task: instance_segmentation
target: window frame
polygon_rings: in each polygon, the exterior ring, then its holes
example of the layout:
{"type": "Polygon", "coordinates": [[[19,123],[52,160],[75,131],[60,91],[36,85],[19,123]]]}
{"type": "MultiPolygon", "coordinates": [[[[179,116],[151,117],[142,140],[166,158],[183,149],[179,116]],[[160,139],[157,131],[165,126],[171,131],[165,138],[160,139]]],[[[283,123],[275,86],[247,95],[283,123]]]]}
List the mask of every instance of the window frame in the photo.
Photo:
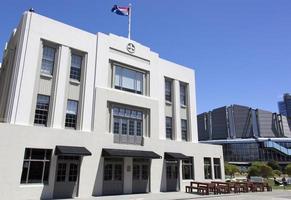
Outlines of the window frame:
{"type": "Polygon", "coordinates": [[[78,127],[78,116],[79,110],[78,112],[79,106],[79,101],[75,100],[69,99],[67,101],[67,106],[65,118],[65,128],[70,129],[75,129],[75,131],[78,127]],[[76,126],[67,126],[68,122],[67,123],[67,118],[68,116],[66,115],[72,115],[74,114],[69,114],[68,111],[68,105],[69,101],[74,102],[78,105],[77,106],[75,117],[75,122],[76,120],[75,125],[76,126]]]}
{"type": "Polygon", "coordinates": [[[208,180],[213,179],[212,168],[212,166],[211,157],[204,157],[203,161],[204,160],[203,164],[204,162],[204,179],[208,180]],[[206,163],[206,160],[210,161],[208,162],[210,163],[206,163]],[[208,173],[205,172],[209,172],[209,175],[208,177],[208,173]]]}
{"type": "Polygon", "coordinates": [[[188,84],[181,82],[179,83],[180,95],[180,103],[181,107],[187,107],[188,102],[187,101],[188,91],[187,87],[188,89],[188,84]],[[183,89],[184,91],[182,94],[182,88],[185,88],[183,89]]]}
{"type": "Polygon", "coordinates": [[[113,134],[126,136],[139,137],[144,137],[148,135],[147,132],[147,115],[147,111],[139,108],[127,106],[125,105],[116,104],[112,104],[110,107],[111,122],[110,125],[110,132],[113,134]],[[136,112],[136,116],[137,116],[139,112],[141,114],[141,118],[140,119],[127,116],[126,115],[127,110],[128,111],[132,112],[130,113],[136,112]],[[119,109],[119,113],[122,108],[124,111],[124,116],[116,115],[114,113],[114,109],[119,109]],[[122,128],[123,121],[126,121],[126,134],[122,134],[122,128]],[[134,133],[130,135],[130,124],[133,120],[134,124],[134,133]],[[118,133],[114,131],[117,130],[117,127],[114,126],[118,123],[118,133]],[[137,130],[139,129],[138,124],[140,124],[140,132],[137,130]]]}
{"type": "MultiPolygon", "coordinates": [[[[43,126],[47,127],[48,125],[49,120],[50,108],[51,99],[49,98],[52,98],[48,95],[40,94],[38,93],[37,95],[35,108],[34,117],[34,125],[43,126]],[[47,97],[48,99],[47,106],[47,110],[43,109],[38,109],[38,97],[41,97],[39,96],[47,97]],[[42,111],[47,112],[46,115],[46,119],[45,123],[36,123],[36,116],[41,115],[36,113],[38,112],[36,111],[42,111]]],[[[38,121],[45,121],[42,119],[38,119],[38,121]]]]}
{"type": "Polygon", "coordinates": [[[186,160],[187,159],[183,160],[182,161],[182,179],[185,180],[193,180],[194,178],[194,161],[193,157],[190,157],[186,160]],[[185,177],[185,171],[186,171],[185,167],[190,167],[190,177],[188,178],[185,177]],[[184,162],[186,161],[189,161],[189,163],[184,162]]]}
{"type": "Polygon", "coordinates": [[[173,80],[169,78],[165,78],[164,85],[165,83],[165,91],[164,89],[165,95],[165,102],[171,104],[173,101],[173,80]],[[170,87],[169,90],[168,92],[167,84],[168,82],[170,87]],[[166,94],[169,92],[171,94],[166,94]]]}
{"type": "Polygon", "coordinates": [[[181,137],[182,141],[189,141],[188,130],[188,120],[186,119],[181,119],[181,137]],[[184,127],[183,125],[184,121],[186,126],[184,127]],[[185,136],[186,136],[186,138],[182,137],[185,136]]]}
{"type": "Polygon", "coordinates": [[[221,165],[221,159],[219,158],[213,158],[214,173],[214,178],[216,179],[220,179],[222,178],[221,165]],[[218,163],[214,162],[218,160],[218,163]]]}
{"type": "Polygon", "coordinates": [[[165,125],[166,135],[166,139],[173,140],[174,139],[173,136],[173,117],[167,116],[166,116],[165,121],[165,125]],[[167,124],[168,121],[166,120],[170,120],[171,122],[171,127],[168,127],[168,122],[167,124]],[[171,135],[169,138],[168,130],[171,130],[171,135]]]}
{"type": "Polygon", "coordinates": [[[71,49],[71,55],[70,70],[69,77],[70,81],[71,81],[75,82],[80,83],[82,79],[82,74],[84,70],[84,60],[85,58],[84,53],[78,52],[77,50],[71,49]],[[78,67],[73,67],[73,62],[72,64],[73,58],[73,56],[76,56],[81,58],[81,61],[79,70],[79,74],[77,78],[72,77],[72,68],[76,68],[78,67]]]}
{"type": "Polygon", "coordinates": [[[49,183],[49,176],[51,164],[52,154],[52,149],[48,149],[32,148],[25,148],[24,155],[22,170],[20,181],[20,184],[43,184],[48,185],[49,183]],[[42,162],[42,170],[41,181],[39,182],[31,182],[29,181],[29,177],[31,169],[31,163],[33,162],[42,162]],[[32,158],[32,151],[34,150],[42,150],[44,151],[44,155],[42,159],[40,158],[32,158]],[[22,174],[26,172],[24,172],[24,168],[25,162],[28,163],[26,174],[22,174]],[[47,173],[47,178],[45,173],[47,169],[48,170],[47,173]],[[22,180],[23,178],[24,175],[25,180],[22,180]],[[26,158],[26,156],[27,154],[28,156],[28,158],[26,158]],[[44,180],[46,176],[47,180],[44,180]]]}
{"type": "Polygon", "coordinates": [[[148,95],[148,72],[144,70],[124,64],[115,61],[111,61],[112,73],[111,79],[112,78],[111,84],[112,82],[111,87],[118,90],[129,92],[135,94],[144,95],[148,95]],[[122,87],[123,69],[132,71],[136,73],[135,75],[134,84],[134,90],[130,89],[131,88],[122,87]],[[122,70],[122,71],[119,82],[120,84],[120,86],[116,86],[116,72],[117,67],[121,68],[122,70]],[[138,91],[137,84],[138,79],[136,78],[138,77],[137,75],[138,73],[142,75],[142,81],[140,82],[141,86],[141,92],[138,91]],[[121,88],[116,88],[119,87],[121,88]]]}
{"type": "Polygon", "coordinates": [[[45,41],[43,41],[42,48],[42,53],[40,63],[40,74],[44,76],[48,76],[51,77],[55,74],[54,73],[56,67],[56,63],[58,51],[58,47],[57,44],[55,44],[45,41]],[[46,47],[49,48],[54,49],[54,55],[53,60],[48,60],[44,58],[44,50],[46,47]],[[52,61],[53,63],[52,68],[51,68],[49,73],[45,73],[47,72],[47,70],[43,70],[43,61],[46,60],[51,62],[52,61]]]}

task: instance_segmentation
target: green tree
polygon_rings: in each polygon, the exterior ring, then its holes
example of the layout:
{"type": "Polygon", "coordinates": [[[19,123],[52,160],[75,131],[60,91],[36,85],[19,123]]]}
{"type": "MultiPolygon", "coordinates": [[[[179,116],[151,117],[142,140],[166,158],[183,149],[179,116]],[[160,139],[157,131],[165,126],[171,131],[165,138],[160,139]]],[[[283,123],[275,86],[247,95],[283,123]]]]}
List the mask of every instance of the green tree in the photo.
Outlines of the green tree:
{"type": "Polygon", "coordinates": [[[285,173],[289,175],[287,176],[291,176],[291,164],[288,164],[285,168],[285,173]]]}
{"type": "Polygon", "coordinates": [[[283,173],[279,170],[273,170],[273,174],[279,176],[283,175],[281,174],[283,173]]]}
{"type": "Polygon", "coordinates": [[[265,178],[272,176],[273,176],[272,168],[265,163],[261,162],[255,162],[249,167],[248,171],[248,175],[249,177],[252,176],[261,176],[265,178]]]}
{"type": "Polygon", "coordinates": [[[277,161],[270,161],[266,164],[269,166],[274,170],[281,170],[281,168],[278,163],[277,161]]]}
{"type": "Polygon", "coordinates": [[[233,177],[235,173],[240,172],[239,168],[235,165],[229,164],[230,163],[225,163],[225,174],[227,175],[231,175],[229,176],[233,177]]]}

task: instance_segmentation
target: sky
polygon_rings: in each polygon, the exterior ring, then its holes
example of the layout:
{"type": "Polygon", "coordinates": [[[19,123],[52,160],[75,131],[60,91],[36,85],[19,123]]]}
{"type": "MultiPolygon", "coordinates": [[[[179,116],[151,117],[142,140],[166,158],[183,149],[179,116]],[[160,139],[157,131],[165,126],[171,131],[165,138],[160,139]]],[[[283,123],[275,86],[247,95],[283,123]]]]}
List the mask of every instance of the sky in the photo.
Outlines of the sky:
{"type": "Polygon", "coordinates": [[[159,53],[160,57],[194,69],[196,73],[197,112],[201,113],[224,105],[239,104],[267,110],[274,112],[278,112],[277,103],[282,97],[283,93],[291,92],[291,0],[130,0],[15,0],[1,1],[0,24],[0,49],[4,49],[5,43],[8,39],[13,29],[17,26],[23,12],[33,7],[37,13],[87,31],[92,33],[101,32],[114,34],[127,37],[127,18],[110,12],[113,4],[122,5],[132,4],[132,39],[146,46],[150,47],[152,51],[159,53]]]}

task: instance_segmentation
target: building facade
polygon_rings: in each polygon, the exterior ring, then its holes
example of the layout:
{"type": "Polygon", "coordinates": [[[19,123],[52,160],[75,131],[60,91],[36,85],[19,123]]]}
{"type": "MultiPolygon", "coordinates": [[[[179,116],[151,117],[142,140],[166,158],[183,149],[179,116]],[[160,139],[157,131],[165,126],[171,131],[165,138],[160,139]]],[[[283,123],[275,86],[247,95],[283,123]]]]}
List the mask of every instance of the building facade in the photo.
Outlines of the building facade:
{"type": "Polygon", "coordinates": [[[0,75],[0,122],[0,154],[6,160],[0,163],[1,174],[0,185],[1,199],[38,199],[65,198],[152,192],[181,191],[193,180],[224,180],[223,154],[221,146],[198,143],[196,112],[195,77],[193,70],[160,58],[158,54],[138,43],[112,34],[108,35],[101,33],[93,34],[31,12],[25,12],[18,27],[14,31],[5,49],[0,75]]]}
{"type": "Polygon", "coordinates": [[[219,144],[223,145],[224,159],[228,162],[239,165],[250,165],[251,162],[258,161],[269,161],[273,160],[278,161],[280,165],[285,165],[291,161],[291,132],[289,128],[286,116],[259,109],[253,109],[247,106],[236,105],[226,106],[214,109],[208,112],[197,115],[199,141],[203,143],[215,144],[219,144]]]}
{"type": "Polygon", "coordinates": [[[279,113],[287,117],[288,123],[290,128],[291,126],[291,94],[287,93],[286,92],[283,96],[283,101],[279,101],[278,104],[279,113]]]}

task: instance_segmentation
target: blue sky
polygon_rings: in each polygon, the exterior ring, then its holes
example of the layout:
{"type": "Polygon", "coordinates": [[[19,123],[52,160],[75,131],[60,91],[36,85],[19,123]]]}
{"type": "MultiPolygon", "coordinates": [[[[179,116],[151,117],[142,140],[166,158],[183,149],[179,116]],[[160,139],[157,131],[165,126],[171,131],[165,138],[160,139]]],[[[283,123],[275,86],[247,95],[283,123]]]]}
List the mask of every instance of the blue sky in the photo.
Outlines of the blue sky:
{"type": "Polygon", "coordinates": [[[196,70],[197,106],[199,113],[224,105],[235,104],[241,104],[277,112],[277,102],[285,92],[291,92],[291,0],[285,0],[158,0],[122,0],[118,1],[108,0],[11,0],[1,2],[0,23],[0,46],[2,50],[13,29],[18,23],[22,13],[31,7],[41,14],[93,33],[99,32],[112,33],[127,37],[127,18],[110,13],[111,8],[114,4],[121,5],[127,5],[130,1],[133,5],[132,28],[132,39],[149,47],[154,51],[159,53],[161,57],[192,68],[196,70]]]}

